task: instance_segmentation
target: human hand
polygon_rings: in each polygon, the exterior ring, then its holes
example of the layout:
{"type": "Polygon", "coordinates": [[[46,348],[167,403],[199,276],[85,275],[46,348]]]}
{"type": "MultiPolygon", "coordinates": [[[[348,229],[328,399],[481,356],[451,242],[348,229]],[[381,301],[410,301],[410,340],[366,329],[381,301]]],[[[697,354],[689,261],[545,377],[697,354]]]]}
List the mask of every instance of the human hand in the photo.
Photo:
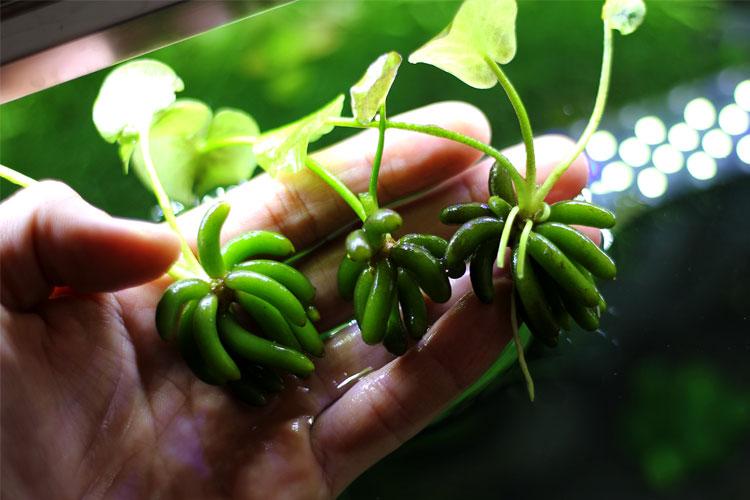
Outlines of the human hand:
{"type": "MultiPolygon", "coordinates": [[[[395,361],[382,346],[366,346],[353,326],[327,341],[325,358],[316,361],[316,372],[306,380],[287,380],[287,388],[262,409],[247,407],[222,390],[196,380],[174,350],[157,338],[153,310],[168,280],[160,277],[177,256],[177,240],[165,227],[119,221],[91,207],[63,184],[44,182],[20,192],[0,205],[2,407],[2,493],[9,498],[129,497],[234,498],[325,498],[337,495],[360,473],[422,429],[492,363],[510,338],[509,281],[498,273],[494,305],[483,305],[471,294],[467,276],[455,282],[451,302],[429,306],[433,327],[417,346],[395,361]],[[346,379],[368,367],[375,371],[357,380],[346,379]]],[[[405,220],[404,232],[421,231],[447,236],[452,229],[438,223],[439,209],[449,204],[487,198],[486,178],[489,165],[473,149],[445,140],[390,129],[380,176],[379,197],[385,203],[416,195],[398,209],[405,220]]],[[[354,219],[349,208],[310,172],[303,171],[282,183],[263,174],[227,194],[232,208],[222,236],[224,241],[249,229],[280,230],[300,248],[309,247],[354,219]]],[[[317,287],[322,330],[352,317],[351,305],[338,298],[335,275],[344,248],[340,239],[321,245],[300,266],[317,287]]],[[[314,155],[356,192],[366,190],[376,131],[368,131],[314,155]]],[[[443,103],[412,111],[403,121],[437,124],[489,142],[489,125],[479,110],[460,103],[443,103]]],[[[537,140],[539,177],[543,178],[573,144],[557,136],[537,140]]],[[[548,197],[552,201],[576,195],[586,183],[586,161],[578,159],[548,197]]],[[[204,206],[179,218],[185,234],[195,234],[204,206]]],[[[522,148],[507,151],[515,165],[524,165],[522,148]]]]}

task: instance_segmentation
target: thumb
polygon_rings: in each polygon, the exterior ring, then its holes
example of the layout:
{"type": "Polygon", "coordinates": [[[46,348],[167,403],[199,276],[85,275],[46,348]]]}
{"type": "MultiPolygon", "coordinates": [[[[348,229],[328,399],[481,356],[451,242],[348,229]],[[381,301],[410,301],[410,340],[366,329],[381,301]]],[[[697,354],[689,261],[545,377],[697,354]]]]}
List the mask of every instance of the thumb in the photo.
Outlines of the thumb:
{"type": "Polygon", "coordinates": [[[176,236],[163,226],[142,222],[114,218],[87,203],[71,188],[59,182],[44,181],[22,190],[0,204],[0,302],[9,308],[27,309],[48,298],[55,286],[66,286],[83,293],[112,291],[147,282],[162,275],[177,257],[179,246],[176,236]]]}

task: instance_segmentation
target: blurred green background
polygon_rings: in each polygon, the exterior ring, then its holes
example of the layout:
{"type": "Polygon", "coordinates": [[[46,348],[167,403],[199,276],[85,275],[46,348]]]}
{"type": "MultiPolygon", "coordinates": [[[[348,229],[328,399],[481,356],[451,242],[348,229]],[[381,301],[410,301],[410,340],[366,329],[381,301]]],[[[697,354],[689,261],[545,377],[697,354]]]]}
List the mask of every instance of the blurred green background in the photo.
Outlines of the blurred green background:
{"type": "MultiPolygon", "coordinates": [[[[556,351],[534,350],[531,357],[539,394],[537,404],[529,404],[515,369],[462,411],[421,434],[352,484],[343,498],[677,498],[750,498],[750,439],[750,340],[750,283],[748,225],[750,186],[747,175],[668,202],[653,210],[640,210],[619,228],[612,251],[619,265],[621,279],[604,289],[612,307],[600,335],[573,333],[556,351]],[[718,260],[736,265],[719,269],[718,260]]],[[[181,96],[201,99],[214,108],[229,106],[249,111],[265,131],[318,108],[356,81],[373,58],[392,49],[407,55],[446,25],[459,5],[453,1],[303,1],[193,38],[149,55],[172,66],[187,85],[181,96]]],[[[67,182],[88,201],[114,215],[148,218],[154,200],[133,175],[123,176],[115,148],[100,139],[91,121],[91,107],[106,71],[101,71],[0,107],[0,162],[36,178],[56,178],[67,182]]],[[[748,26],[748,6],[745,2],[649,1],[647,21],[633,37],[617,37],[610,111],[644,99],[660,101],[675,87],[748,62],[750,38],[739,26],[748,26]]],[[[506,70],[525,101],[536,131],[562,130],[588,116],[593,103],[601,52],[600,1],[520,1],[517,26],[518,54],[506,70]]],[[[485,110],[493,125],[493,145],[502,147],[519,141],[513,111],[498,90],[477,91],[431,66],[403,64],[388,101],[391,114],[440,100],[463,99],[485,110]]],[[[349,133],[337,130],[314,147],[340,139],[349,133]]],[[[15,188],[2,181],[0,197],[7,197],[15,188]]]]}

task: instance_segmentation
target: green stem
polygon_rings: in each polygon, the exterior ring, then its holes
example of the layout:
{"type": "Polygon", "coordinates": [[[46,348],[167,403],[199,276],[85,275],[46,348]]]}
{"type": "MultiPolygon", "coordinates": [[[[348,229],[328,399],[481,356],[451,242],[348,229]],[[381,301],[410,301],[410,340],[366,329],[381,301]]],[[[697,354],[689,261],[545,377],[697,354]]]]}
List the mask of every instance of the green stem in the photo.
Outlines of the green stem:
{"type": "Polygon", "coordinates": [[[502,232],[496,260],[496,263],[499,268],[503,268],[505,263],[505,251],[507,247],[513,225],[516,217],[519,211],[519,206],[514,206],[511,210],[508,215],[502,232]]]}
{"type": "Polygon", "coordinates": [[[369,193],[375,208],[379,208],[377,193],[377,189],[379,172],[382,160],[387,117],[386,116],[386,106],[384,102],[381,107],[380,112],[378,131],[378,142],[371,173],[369,188],[369,193]]]}
{"type": "Polygon", "coordinates": [[[170,227],[178,237],[180,241],[182,257],[184,261],[184,266],[195,275],[208,279],[194,254],[190,248],[177,223],[172,207],[171,202],[158,177],[153,161],[150,150],[150,127],[146,127],[140,132],[139,136],[144,165],[158,203],[161,208],[164,215],[165,219],[170,227]]]}
{"type": "Polygon", "coordinates": [[[191,278],[195,278],[195,273],[190,270],[184,266],[182,260],[177,260],[167,272],[169,276],[176,280],[191,278]]]}
{"type": "Polygon", "coordinates": [[[512,288],[511,293],[511,325],[513,338],[518,356],[518,362],[526,382],[527,390],[531,402],[533,402],[535,398],[535,392],[534,383],[525,360],[524,347],[519,335],[516,308],[515,292],[512,288]]]}
{"type": "Polygon", "coordinates": [[[29,186],[38,182],[34,179],[4,165],[0,165],[0,177],[14,184],[24,188],[29,186]]]}
{"type": "MultiPolygon", "coordinates": [[[[498,150],[489,145],[478,140],[460,133],[445,129],[435,125],[420,125],[401,122],[387,121],[386,128],[398,129],[422,133],[428,135],[443,138],[466,145],[481,152],[497,161],[504,169],[508,171],[515,184],[519,186],[523,185],[525,180],[506,157],[498,150]]],[[[361,124],[353,119],[337,119],[328,121],[329,124],[339,127],[356,128],[374,128],[380,126],[376,121],[368,124],[361,124]]],[[[519,189],[519,201],[525,198],[525,191],[519,189]]]]}
{"type": "Polygon", "coordinates": [[[613,52],[612,31],[605,23],[604,28],[603,53],[599,83],[595,105],[588,123],[570,155],[563,161],[557,165],[536,193],[532,202],[532,206],[536,206],[544,200],[558,180],[583,151],[590,138],[598,127],[605,108],[611,73],[613,52]]]}
{"type": "Polygon", "coordinates": [[[363,222],[367,216],[364,207],[356,195],[339,179],[330,172],[322,165],[314,160],[309,155],[304,162],[308,168],[317,175],[337,193],[353,210],[363,222]]]}
{"type": "Polygon", "coordinates": [[[503,88],[514,109],[519,123],[520,129],[526,152],[526,189],[532,198],[536,187],[536,169],[534,143],[532,130],[526,109],[519,95],[512,84],[499,65],[489,57],[485,56],[485,60],[503,88]]]}
{"type": "Polygon", "coordinates": [[[218,140],[206,142],[199,147],[199,153],[206,153],[214,150],[232,146],[239,146],[243,145],[252,146],[257,142],[258,138],[257,136],[246,136],[243,135],[237,136],[226,137],[218,140]]]}
{"type": "Polygon", "coordinates": [[[524,275],[525,265],[525,260],[527,244],[528,240],[533,224],[533,219],[527,219],[519,239],[518,254],[518,279],[522,279],[524,275]]]}

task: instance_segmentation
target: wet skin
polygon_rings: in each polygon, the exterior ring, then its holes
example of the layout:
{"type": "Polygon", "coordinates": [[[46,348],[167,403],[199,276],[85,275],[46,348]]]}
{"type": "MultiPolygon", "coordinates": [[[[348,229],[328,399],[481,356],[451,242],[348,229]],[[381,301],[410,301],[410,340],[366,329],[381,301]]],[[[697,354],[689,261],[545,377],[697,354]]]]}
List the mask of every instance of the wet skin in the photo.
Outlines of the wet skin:
{"type": "MultiPolygon", "coordinates": [[[[455,283],[451,302],[430,306],[431,330],[407,355],[395,360],[380,346],[366,346],[353,326],[327,341],[325,358],[316,361],[317,371],[305,381],[287,377],[287,388],[265,408],[255,409],[238,402],[221,390],[194,379],[173,348],[162,342],[155,333],[154,308],[168,280],[161,277],[177,254],[177,240],[163,227],[116,220],[87,205],[68,186],[45,181],[11,197],[0,205],[1,319],[0,368],[2,372],[2,495],[11,498],[146,498],[329,498],[341,492],[357,475],[425,427],[463,389],[483,373],[509,340],[509,281],[498,272],[494,305],[482,305],[470,292],[468,275],[455,283]],[[364,377],[352,376],[371,369],[364,377]]],[[[406,132],[388,131],[379,189],[383,203],[424,192],[398,209],[406,222],[401,232],[430,232],[447,237],[454,228],[439,224],[438,211],[448,204],[486,199],[488,162],[480,162],[477,152],[448,141],[406,132]]],[[[276,181],[263,174],[228,194],[232,209],[223,232],[223,241],[250,229],[281,230],[301,250],[354,219],[348,207],[308,171],[291,178],[276,181]]],[[[352,316],[351,306],[336,293],[336,270],[343,252],[343,240],[326,243],[300,266],[316,285],[322,331],[352,316]]],[[[366,190],[377,132],[369,131],[314,155],[355,191],[366,190]]],[[[479,110],[460,103],[442,103],[408,113],[398,120],[437,124],[489,142],[489,125],[479,110]]],[[[557,136],[538,139],[540,177],[550,170],[573,143],[557,136]]],[[[578,160],[551,193],[549,201],[572,197],[586,184],[586,162],[578,160]]],[[[180,217],[185,234],[194,235],[204,206],[180,217]]],[[[517,166],[523,164],[523,151],[516,147],[507,153],[517,166]]]]}

